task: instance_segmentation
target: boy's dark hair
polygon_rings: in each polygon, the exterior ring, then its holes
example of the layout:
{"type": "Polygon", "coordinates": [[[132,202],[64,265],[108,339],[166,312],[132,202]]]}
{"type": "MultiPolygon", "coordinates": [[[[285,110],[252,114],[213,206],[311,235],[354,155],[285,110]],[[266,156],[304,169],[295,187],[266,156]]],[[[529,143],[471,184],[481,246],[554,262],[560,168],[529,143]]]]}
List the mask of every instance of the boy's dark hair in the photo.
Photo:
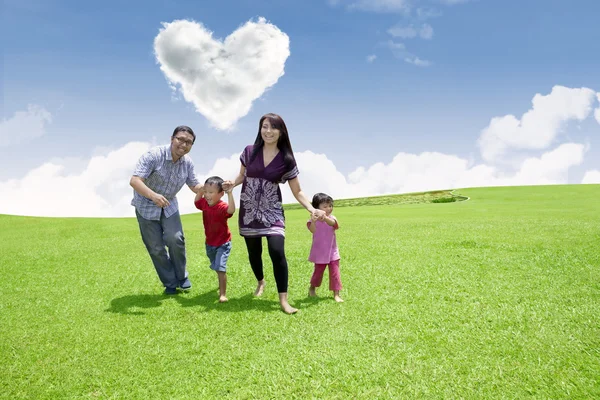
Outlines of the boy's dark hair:
{"type": "Polygon", "coordinates": [[[223,190],[222,186],[224,181],[221,177],[217,176],[214,176],[207,178],[204,184],[207,185],[214,185],[218,187],[219,189],[219,191],[224,191],[223,190]]]}
{"type": "Polygon", "coordinates": [[[182,125],[177,127],[176,127],[173,132],[172,137],[174,137],[180,132],[185,132],[191,134],[193,138],[193,142],[195,142],[196,138],[196,136],[192,129],[188,126],[182,125]]]}
{"type": "Polygon", "coordinates": [[[330,196],[324,193],[318,193],[313,196],[312,202],[312,206],[316,209],[322,204],[325,203],[330,204],[333,206],[334,202],[333,198],[330,196]]]}

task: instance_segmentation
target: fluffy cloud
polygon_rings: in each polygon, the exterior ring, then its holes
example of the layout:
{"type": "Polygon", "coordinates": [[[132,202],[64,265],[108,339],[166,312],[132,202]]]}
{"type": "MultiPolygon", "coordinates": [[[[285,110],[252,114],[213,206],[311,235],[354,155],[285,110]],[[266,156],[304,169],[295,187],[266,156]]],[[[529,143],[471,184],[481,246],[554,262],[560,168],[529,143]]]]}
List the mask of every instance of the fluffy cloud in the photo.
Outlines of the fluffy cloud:
{"type": "Polygon", "coordinates": [[[584,184],[600,184],[600,170],[590,170],[585,173],[581,183],[584,184]]]}
{"type": "Polygon", "coordinates": [[[93,157],[88,161],[84,170],[75,172],[66,169],[68,162],[63,163],[59,160],[48,162],[32,170],[23,179],[0,182],[0,192],[4,194],[0,198],[0,213],[20,215],[59,216],[86,216],[103,217],[132,216],[130,202],[133,194],[129,182],[136,161],[149,147],[148,143],[132,142],[117,150],[93,157]]]}
{"type": "MultiPolygon", "coordinates": [[[[600,125],[600,106],[595,110],[594,115],[596,120],[600,125]]],[[[599,103],[600,101],[600,93],[598,93],[597,96],[599,103]]]]}
{"type": "Polygon", "coordinates": [[[52,122],[52,117],[50,113],[42,107],[34,104],[28,106],[26,111],[17,111],[11,119],[3,119],[0,125],[0,147],[10,146],[15,144],[28,142],[45,134],[46,125],[52,122]]]}
{"type": "Polygon", "coordinates": [[[431,39],[433,36],[433,28],[428,24],[423,24],[420,28],[413,25],[406,26],[401,24],[398,24],[388,29],[387,31],[390,35],[394,37],[398,37],[404,39],[414,38],[418,36],[424,39],[431,39]]]}
{"type": "Polygon", "coordinates": [[[492,118],[491,122],[482,132],[478,142],[483,159],[489,162],[497,161],[508,149],[545,149],[553,143],[567,122],[572,120],[581,121],[588,117],[592,109],[595,92],[587,88],[569,88],[561,86],[555,86],[549,95],[536,94],[532,101],[532,108],[519,118],[512,115],[492,118]]]}
{"type": "Polygon", "coordinates": [[[155,54],[161,70],[173,87],[178,87],[185,100],[194,104],[197,111],[206,117],[215,128],[223,130],[231,129],[237,121],[248,113],[254,100],[258,99],[269,87],[273,86],[284,73],[284,65],[290,54],[288,36],[276,27],[261,17],[256,21],[247,22],[222,41],[213,38],[212,33],[200,23],[186,20],[177,20],[170,23],[165,23],[154,41],[155,54]]]}
{"type": "Polygon", "coordinates": [[[412,55],[409,56],[404,58],[404,61],[410,64],[421,67],[427,67],[431,65],[431,62],[426,60],[420,59],[419,57],[412,55]]]}
{"type": "MultiPolygon", "coordinates": [[[[345,5],[348,9],[384,13],[398,13],[409,14],[414,6],[415,7],[420,3],[427,3],[421,0],[328,0],[327,2],[332,6],[345,5]]],[[[434,9],[426,7],[418,7],[416,13],[418,17],[424,16],[427,18],[440,16],[442,14],[434,9]]],[[[437,3],[443,5],[450,6],[471,1],[469,0],[437,0],[437,3]]]]}
{"type": "MultiPolygon", "coordinates": [[[[348,198],[465,187],[552,184],[568,183],[567,177],[570,168],[581,163],[585,150],[583,145],[570,143],[562,145],[538,158],[528,158],[515,173],[506,173],[486,164],[472,165],[468,160],[452,155],[435,152],[426,152],[419,154],[398,153],[389,163],[378,162],[368,167],[359,167],[347,176],[341,173],[327,156],[309,151],[295,153],[301,174],[299,178],[304,192],[310,197],[317,192],[325,192],[336,198],[348,198]]],[[[128,183],[136,161],[149,147],[148,143],[133,142],[106,154],[92,157],[82,171],[72,173],[66,170],[66,165],[58,160],[44,164],[28,173],[23,179],[0,182],[0,213],[20,215],[55,216],[118,217],[133,216],[133,209],[130,203],[134,191],[128,183]]],[[[203,181],[209,176],[218,175],[226,179],[234,178],[240,169],[239,154],[235,153],[231,157],[218,159],[208,172],[197,171],[199,180],[203,181]]],[[[197,212],[193,204],[194,194],[185,187],[177,194],[182,214],[197,212]]],[[[284,203],[295,203],[288,185],[282,185],[284,203]]],[[[599,171],[588,171],[583,183],[598,182],[599,171]]],[[[240,187],[234,193],[238,204],[240,187]]]]}
{"type": "Polygon", "coordinates": [[[372,54],[373,55],[368,55],[366,58],[367,62],[370,63],[374,62],[377,57],[376,55],[372,54]]]}
{"type": "Polygon", "coordinates": [[[359,0],[345,1],[341,0],[336,3],[347,2],[349,9],[356,9],[365,11],[380,12],[396,12],[405,13],[410,10],[410,2],[407,0],[359,0]]]}

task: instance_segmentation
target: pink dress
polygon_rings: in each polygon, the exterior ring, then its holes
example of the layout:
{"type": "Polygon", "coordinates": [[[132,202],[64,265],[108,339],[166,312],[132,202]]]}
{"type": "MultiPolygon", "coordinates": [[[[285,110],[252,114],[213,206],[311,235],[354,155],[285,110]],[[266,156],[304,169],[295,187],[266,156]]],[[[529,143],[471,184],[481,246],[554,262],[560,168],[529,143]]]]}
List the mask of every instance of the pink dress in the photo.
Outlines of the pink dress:
{"type": "MultiPolygon", "coordinates": [[[[312,246],[308,260],[317,264],[329,264],[331,261],[340,260],[339,250],[337,245],[335,232],[339,227],[336,219],[336,223],[334,226],[330,226],[324,221],[315,221],[315,230],[313,237],[312,246]]],[[[335,219],[334,215],[330,215],[331,218],[335,219]]],[[[310,220],[307,224],[307,228],[310,224],[310,220]]]]}
{"type": "MultiPolygon", "coordinates": [[[[328,225],[325,221],[315,221],[315,231],[313,234],[313,238],[311,250],[308,260],[315,263],[314,271],[310,281],[311,286],[316,287],[320,287],[326,267],[329,266],[329,289],[333,291],[340,291],[342,288],[340,271],[339,266],[340,255],[336,240],[335,232],[339,227],[337,220],[332,214],[330,217],[336,220],[336,224],[333,226],[328,225]]],[[[310,226],[310,221],[307,221],[307,227],[310,226]]]]}

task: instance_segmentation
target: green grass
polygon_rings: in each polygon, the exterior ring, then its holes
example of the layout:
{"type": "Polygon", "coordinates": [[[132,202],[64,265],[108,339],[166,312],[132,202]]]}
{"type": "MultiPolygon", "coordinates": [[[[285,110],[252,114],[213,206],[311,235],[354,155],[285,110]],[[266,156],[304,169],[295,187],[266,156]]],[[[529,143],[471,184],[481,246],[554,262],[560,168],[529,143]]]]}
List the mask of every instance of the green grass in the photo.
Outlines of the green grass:
{"type": "Polygon", "coordinates": [[[253,299],[250,294],[256,285],[234,220],[230,225],[235,236],[229,266],[229,304],[217,303],[217,280],[204,255],[200,215],[183,216],[193,291],[165,298],[133,219],[62,219],[0,216],[1,269],[0,336],[0,397],[9,399],[106,398],[148,399],[153,398],[329,398],[536,398],[571,399],[600,397],[600,185],[487,188],[457,191],[471,200],[439,204],[426,203],[361,206],[372,200],[359,199],[351,206],[335,208],[341,227],[338,232],[345,303],[335,304],[325,282],[316,300],[306,296],[312,265],[306,261],[311,239],[305,225],[308,214],[302,210],[287,210],[287,253],[290,266],[290,301],[302,311],[290,317],[279,311],[274,281],[267,261],[268,286],[263,298],[253,299]]]}

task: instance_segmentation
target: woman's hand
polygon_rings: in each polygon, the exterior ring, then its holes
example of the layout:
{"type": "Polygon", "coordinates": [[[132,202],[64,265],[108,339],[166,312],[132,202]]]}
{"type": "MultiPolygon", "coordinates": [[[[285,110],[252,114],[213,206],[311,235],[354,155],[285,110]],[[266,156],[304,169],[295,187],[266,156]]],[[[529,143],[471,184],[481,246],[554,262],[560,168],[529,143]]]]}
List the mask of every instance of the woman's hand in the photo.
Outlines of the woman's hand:
{"type": "Polygon", "coordinates": [[[234,182],[230,180],[227,180],[223,182],[222,187],[225,192],[231,191],[232,190],[234,186],[234,182]]]}
{"type": "Polygon", "coordinates": [[[311,215],[311,218],[314,218],[318,220],[324,220],[324,219],[326,215],[325,211],[319,209],[315,209],[311,215]]]}

